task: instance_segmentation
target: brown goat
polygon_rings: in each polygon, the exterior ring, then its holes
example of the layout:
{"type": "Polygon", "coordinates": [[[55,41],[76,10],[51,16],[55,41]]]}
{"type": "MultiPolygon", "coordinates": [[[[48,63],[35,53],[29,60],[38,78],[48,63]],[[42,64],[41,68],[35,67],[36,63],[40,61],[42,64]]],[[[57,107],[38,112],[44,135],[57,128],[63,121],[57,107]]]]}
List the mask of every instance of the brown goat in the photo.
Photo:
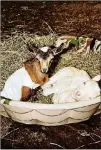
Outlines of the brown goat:
{"type": "MultiPolygon", "coordinates": [[[[48,74],[42,73],[41,71],[40,64],[36,59],[36,61],[24,63],[26,64],[24,66],[30,77],[33,82],[37,84],[42,85],[48,81],[48,74]]],[[[23,86],[22,89],[22,95],[21,100],[26,101],[31,95],[31,89],[29,87],[23,86]]]]}
{"type": "Polygon", "coordinates": [[[35,61],[31,60],[33,61],[29,61],[25,62],[24,66],[12,74],[8,79],[5,84],[4,88],[1,92],[0,95],[3,97],[14,100],[18,100],[27,101],[31,94],[31,90],[36,88],[41,85],[42,85],[48,81],[48,75],[44,73],[41,72],[40,64],[37,60],[35,61]]]}

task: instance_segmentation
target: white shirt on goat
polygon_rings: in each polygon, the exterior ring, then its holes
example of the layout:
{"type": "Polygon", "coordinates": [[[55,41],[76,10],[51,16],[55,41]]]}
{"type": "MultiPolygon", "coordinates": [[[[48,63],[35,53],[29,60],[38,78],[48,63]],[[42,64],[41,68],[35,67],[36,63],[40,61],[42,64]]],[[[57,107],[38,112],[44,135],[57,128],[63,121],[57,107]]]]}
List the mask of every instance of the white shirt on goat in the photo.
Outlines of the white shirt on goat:
{"type": "Polygon", "coordinates": [[[40,48],[41,51],[46,52],[48,51],[49,47],[47,46],[43,46],[45,47],[40,48]]]}
{"type": "Polygon", "coordinates": [[[24,67],[23,67],[19,69],[10,76],[5,83],[3,90],[0,92],[0,96],[8,98],[14,100],[20,100],[21,98],[21,90],[22,86],[25,86],[30,88],[33,89],[37,88],[39,85],[39,84],[34,83],[31,79],[28,73],[24,67]]]}

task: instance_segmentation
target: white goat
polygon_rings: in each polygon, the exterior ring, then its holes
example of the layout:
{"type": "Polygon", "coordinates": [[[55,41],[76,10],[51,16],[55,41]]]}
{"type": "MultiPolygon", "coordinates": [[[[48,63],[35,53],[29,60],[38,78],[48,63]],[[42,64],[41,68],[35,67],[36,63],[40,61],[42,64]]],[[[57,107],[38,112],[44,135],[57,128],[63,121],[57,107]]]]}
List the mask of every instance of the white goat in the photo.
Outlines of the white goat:
{"type": "Polygon", "coordinates": [[[90,76],[84,71],[82,70],[77,69],[73,67],[66,67],[60,70],[52,77],[50,79],[42,88],[43,88],[43,92],[44,96],[47,96],[53,93],[54,93],[54,95],[52,99],[53,103],[63,103],[79,101],[84,100],[88,100],[93,98],[99,95],[100,95],[100,89],[98,85],[95,81],[91,80],[90,76]]]}

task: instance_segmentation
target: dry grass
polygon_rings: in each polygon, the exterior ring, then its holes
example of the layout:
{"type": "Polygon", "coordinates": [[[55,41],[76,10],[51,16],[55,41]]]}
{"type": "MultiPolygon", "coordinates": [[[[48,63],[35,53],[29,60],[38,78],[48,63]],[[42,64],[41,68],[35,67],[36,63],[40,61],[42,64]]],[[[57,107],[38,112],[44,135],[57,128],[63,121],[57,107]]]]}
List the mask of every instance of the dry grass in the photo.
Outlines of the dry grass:
{"type": "Polygon", "coordinates": [[[90,52],[90,54],[86,56],[85,56],[82,54],[84,53],[80,54],[81,53],[75,54],[75,50],[73,49],[69,51],[68,52],[62,55],[61,54],[61,58],[58,65],[57,66],[55,71],[56,71],[62,68],[63,67],[70,66],[75,67],[79,69],[81,69],[87,71],[87,72],[91,77],[91,78],[95,76],[96,75],[100,74],[100,58],[101,58],[99,53],[95,54],[94,52],[90,52]]]}
{"type": "MultiPolygon", "coordinates": [[[[51,34],[49,35],[40,37],[36,35],[22,34],[20,34],[16,33],[15,35],[6,39],[3,39],[3,40],[0,45],[1,53],[1,81],[0,89],[2,89],[7,78],[16,70],[20,67],[22,66],[23,62],[31,58],[35,56],[30,52],[28,51],[26,46],[26,42],[32,42],[39,46],[50,45],[54,44],[56,37],[51,34]],[[26,41],[23,40],[26,39],[26,41]]],[[[93,77],[98,74],[100,73],[100,54],[94,54],[94,52],[92,52],[88,55],[85,57],[81,54],[75,54],[75,50],[73,49],[68,51],[67,52],[67,53],[61,55],[61,57],[57,66],[54,72],[54,73],[60,69],[67,66],[71,66],[75,67],[79,69],[82,69],[88,72],[91,77],[93,77]]],[[[51,95],[47,97],[42,96],[42,90],[40,89],[36,94],[37,102],[42,103],[51,103],[51,99],[52,95],[51,95]]],[[[33,101],[32,99],[29,101],[33,101]]]]}

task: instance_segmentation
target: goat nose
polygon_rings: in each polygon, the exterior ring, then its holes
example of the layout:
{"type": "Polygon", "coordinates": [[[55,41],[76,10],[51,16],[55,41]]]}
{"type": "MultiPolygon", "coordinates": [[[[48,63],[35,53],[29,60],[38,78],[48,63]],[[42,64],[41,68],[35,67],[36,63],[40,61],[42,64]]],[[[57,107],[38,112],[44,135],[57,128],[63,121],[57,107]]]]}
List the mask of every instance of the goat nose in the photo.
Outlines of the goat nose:
{"type": "Polygon", "coordinates": [[[48,69],[44,68],[42,70],[43,73],[47,73],[48,69]]]}

